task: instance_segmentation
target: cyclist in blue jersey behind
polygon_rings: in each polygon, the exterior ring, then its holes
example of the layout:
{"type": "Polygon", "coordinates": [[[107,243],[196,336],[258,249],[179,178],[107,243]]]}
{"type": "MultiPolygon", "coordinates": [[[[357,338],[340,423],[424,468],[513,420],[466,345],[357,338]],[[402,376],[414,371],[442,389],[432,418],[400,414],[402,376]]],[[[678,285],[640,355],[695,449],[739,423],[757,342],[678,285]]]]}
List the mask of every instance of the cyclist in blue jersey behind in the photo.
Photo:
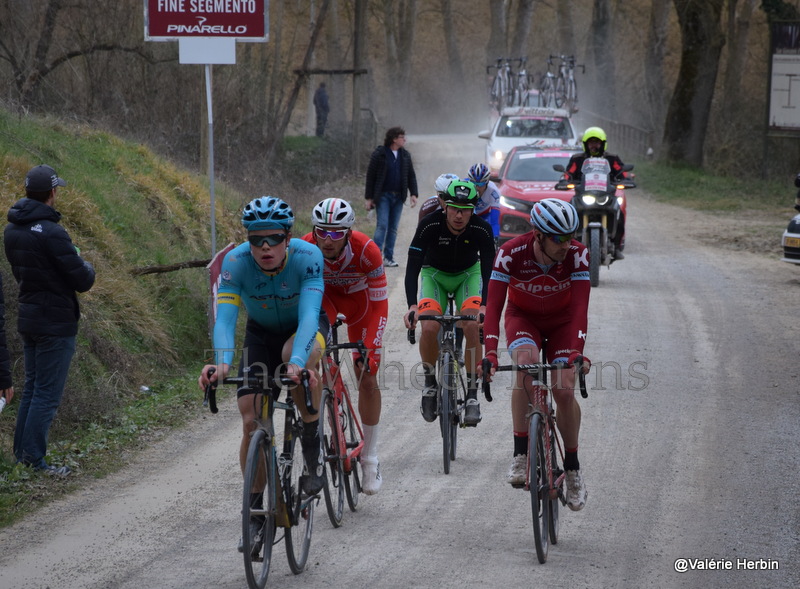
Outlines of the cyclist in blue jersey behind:
{"type": "MultiPolygon", "coordinates": [[[[315,245],[291,237],[294,216],[288,204],[273,196],[264,196],[251,201],[243,210],[242,223],[248,232],[248,240],[227,254],[222,264],[221,283],[217,297],[217,316],[213,334],[213,343],[216,365],[205,365],[198,380],[201,389],[227,375],[234,357],[236,323],[241,305],[246,309],[248,316],[239,370],[241,376],[246,366],[254,370],[267,370],[272,377],[283,371],[298,383],[303,369],[309,369],[314,406],[319,407],[321,383],[316,371],[329,331],[328,319],[321,307],[323,292],[323,255],[315,245]],[[217,371],[209,376],[212,367],[217,371]]],[[[291,392],[305,424],[301,442],[307,469],[301,480],[304,492],[310,495],[317,494],[324,484],[317,416],[307,413],[303,388],[296,385],[291,392]]],[[[250,437],[256,426],[257,412],[260,406],[256,390],[242,387],[237,394],[243,429],[240,450],[240,466],[244,469],[250,437]]],[[[253,507],[262,507],[263,490],[255,489],[250,497],[253,507]]],[[[258,521],[250,526],[256,535],[261,527],[258,521]]]]}
{"type": "Polygon", "coordinates": [[[490,170],[485,164],[479,163],[472,166],[469,171],[466,179],[474,184],[479,196],[479,200],[475,208],[475,214],[481,217],[491,224],[496,246],[499,240],[500,228],[499,220],[500,216],[500,194],[496,185],[490,181],[490,170]]]}

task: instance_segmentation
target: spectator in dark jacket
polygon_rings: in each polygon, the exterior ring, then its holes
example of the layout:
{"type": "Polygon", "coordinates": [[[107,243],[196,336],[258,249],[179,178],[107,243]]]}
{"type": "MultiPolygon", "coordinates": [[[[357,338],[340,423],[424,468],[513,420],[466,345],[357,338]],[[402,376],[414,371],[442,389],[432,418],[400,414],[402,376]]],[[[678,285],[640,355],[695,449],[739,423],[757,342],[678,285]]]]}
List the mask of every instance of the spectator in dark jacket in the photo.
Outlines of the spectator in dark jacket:
{"type": "Polygon", "coordinates": [[[86,292],[94,285],[95,273],[92,265],[82,259],[65,229],[58,224],[62,216],[54,207],[58,187],[67,185],[50,166],[40,165],[29,170],[25,181],[26,197],[16,202],[8,212],[8,222],[4,234],[5,253],[19,287],[18,330],[23,340],[25,377],[14,437],[14,451],[17,461],[51,475],[66,476],[71,472],[68,466],[57,467],[49,465],[45,460],[49,430],[61,401],[71,360],[74,353],[80,313],[76,292],[86,292]]]}
{"type": "Polygon", "coordinates": [[[314,93],[313,103],[315,107],[316,115],[316,136],[321,137],[323,136],[330,108],[329,103],[329,98],[326,89],[326,85],[323,81],[314,93]]]}
{"type": "Polygon", "coordinates": [[[14,390],[12,384],[10,365],[10,357],[7,346],[7,341],[5,329],[5,307],[4,300],[2,276],[0,276],[0,398],[4,401],[1,405],[11,401],[14,395],[14,390]]]}
{"type": "Polygon", "coordinates": [[[367,210],[376,209],[376,229],[372,239],[383,253],[385,267],[398,267],[394,259],[394,249],[398,227],[404,203],[410,191],[411,207],[415,207],[418,196],[417,182],[410,154],[404,149],[405,139],[405,131],[400,127],[393,127],[386,131],[384,146],[378,146],[372,153],[367,171],[365,197],[367,210]]]}

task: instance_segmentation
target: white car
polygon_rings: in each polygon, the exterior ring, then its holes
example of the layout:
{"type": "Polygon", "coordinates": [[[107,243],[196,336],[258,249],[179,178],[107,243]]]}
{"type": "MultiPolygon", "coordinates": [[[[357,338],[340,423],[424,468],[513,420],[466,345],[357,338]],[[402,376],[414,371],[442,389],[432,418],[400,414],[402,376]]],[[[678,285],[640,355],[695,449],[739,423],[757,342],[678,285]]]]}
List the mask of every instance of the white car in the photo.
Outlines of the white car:
{"type": "Polygon", "coordinates": [[[795,264],[800,264],[800,215],[796,215],[790,222],[782,237],[782,244],[784,256],[781,260],[787,262],[795,264]]]}
{"type": "Polygon", "coordinates": [[[493,174],[499,170],[505,158],[511,149],[516,146],[560,146],[565,148],[579,146],[580,141],[567,110],[563,109],[536,107],[506,107],[502,112],[491,130],[481,132],[478,136],[487,140],[486,153],[486,162],[493,174]]]}

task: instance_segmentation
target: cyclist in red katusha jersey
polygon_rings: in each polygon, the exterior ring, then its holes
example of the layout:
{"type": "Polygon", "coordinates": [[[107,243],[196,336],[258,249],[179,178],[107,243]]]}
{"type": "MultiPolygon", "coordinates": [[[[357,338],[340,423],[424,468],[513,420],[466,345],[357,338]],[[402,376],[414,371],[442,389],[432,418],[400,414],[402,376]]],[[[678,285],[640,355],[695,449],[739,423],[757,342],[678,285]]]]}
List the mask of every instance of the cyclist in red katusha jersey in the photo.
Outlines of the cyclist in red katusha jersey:
{"type": "Polygon", "coordinates": [[[361,462],[363,471],[362,489],[368,496],[377,493],[382,484],[378,454],[378,427],[381,409],[381,395],[377,378],[381,356],[382,338],[387,321],[388,308],[387,283],[380,249],[366,234],[352,229],[355,219],[354,211],[347,201],[337,198],[328,198],[317,204],[312,210],[312,223],[315,229],[302,238],[319,246],[324,258],[324,284],[323,307],[332,323],[336,320],[337,314],[344,314],[350,342],[363,340],[369,352],[367,360],[370,371],[363,371],[362,362],[356,360],[355,369],[359,392],[358,408],[363,427],[364,443],[361,462]]]}
{"type": "MultiPolygon", "coordinates": [[[[566,496],[568,506],[575,511],[583,509],[588,493],[581,475],[577,452],[581,412],[574,395],[574,362],[582,357],[584,374],[589,371],[590,363],[582,354],[585,342],[590,289],[588,248],[573,238],[579,222],[576,210],[570,203],[552,198],[535,203],[531,212],[532,230],[505,243],[496,255],[488,291],[484,332],[487,359],[492,365],[492,375],[498,363],[499,322],[507,298],[508,303],[505,313],[505,331],[508,347],[515,365],[537,363],[543,337],[548,339],[547,361],[553,363],[564,362],[565,368],[554,377],[553,394],[557,407],[557,424],[565,445],[566,496]]],[[[528,398],[523,385],[523,379],[532,379],[530,375],[517,372],[512,395],[514,458],[506,480],[513,485],[523,484],[525,479],[528,447],[528,398]]]]}

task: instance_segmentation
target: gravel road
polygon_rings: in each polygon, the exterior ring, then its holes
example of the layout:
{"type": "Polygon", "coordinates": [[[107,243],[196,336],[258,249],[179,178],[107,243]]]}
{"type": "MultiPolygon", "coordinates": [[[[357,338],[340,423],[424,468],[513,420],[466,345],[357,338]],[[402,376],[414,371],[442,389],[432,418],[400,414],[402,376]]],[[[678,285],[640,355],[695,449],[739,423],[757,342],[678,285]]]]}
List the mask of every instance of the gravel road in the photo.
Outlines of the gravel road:
{"type": "MultiPolygon", "coordinates": [[[[593,360],[589,396],[582,404],[581,459],[590,493],[586,509],[579,513],[562,510],[560,540],[543,566],[536,563],[528,494],[503,482],[512,452],[509,393],[498,380],[493,404],[483,403],[483,421],[478,428],[460,431],[457,459],[448,475],[443,474],[438,424],[425,424],[419,413],[419,394],[396,369],[386,370],[380,446],[384,487],[379,495],[362,498],[358,513],[346,512],[342,528],[333,530],[320,504],[307,571],[297,577],[290,572],[282,543],[275,548],[269,586],[378,588],[471,587],[799,587],[800,581],[798,538],[800,534],[798,424],[800,415],[797,316],[800,305],[800,270],[764,252],[732,251],[695,238],[715,226],[716,218],[656,203],[646,195],[646,179],[639,178],[641,187],[630,195],[627,259],[601,270],[601,285],[592,291],[587,355],[593,360]],[[741,570],[751,565],[772,570],[741,570]]],[[[217,415],[202,414],[198,401],[197,420],[155,445],[114,476],[86,483],[80,491],[47,506],[15,526],[0,531],[0,587],[9,589],[242,588],[245,582],[238,544],[241,477],[235,460],[240,426],[234,402],[228,397],[217,415]]],[[[463,171],[482,157],[483,143],[471,136],[409,136],[409,144],[424,193],[441,171],[463,171]]],[[[385,341],[385,359],[409,366],[420,359],[402,327],[404,255],[399,255],[400,268],[388,269],[392,315],[385,341]]],[[[410,241],[417,209],[405,209],[398,252],[410,241]]]]}

